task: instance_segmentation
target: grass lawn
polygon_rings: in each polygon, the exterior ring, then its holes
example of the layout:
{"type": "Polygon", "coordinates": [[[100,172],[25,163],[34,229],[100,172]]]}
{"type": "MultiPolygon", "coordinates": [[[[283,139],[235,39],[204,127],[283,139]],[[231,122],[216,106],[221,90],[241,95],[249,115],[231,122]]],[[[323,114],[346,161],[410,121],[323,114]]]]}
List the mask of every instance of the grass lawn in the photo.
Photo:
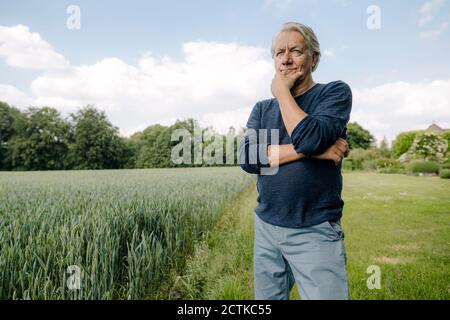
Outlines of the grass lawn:
{"type": "MultiPolygon", "coordinates": [[[[345,202],[343,224],[345,235],[345,244],[347,252],[351,299],[450,299],[450,181],[433,177],[422,177],[368,173],[345,173],[344,178],[344,188],[343,197],[345,202]],[[381,272],[381,289],[368,289],[367,281],[371,274],[367,273],[368,266],[377,266],[381,272]]],[[[202,241],[197,244],[195,253],[188,261],[185,270],[182,274],[173,274],[171,284],[161,293],[161,298],[212,299],[253,299],[252,255],[253,251],[253,210],[256,205],[256,188],[253,187],[241,194],[237,200],[225,210],[219,222],[202,241]]],[[[297,291],[294,287],[291,295],[291,299],[299,299],[297,291]]]]}

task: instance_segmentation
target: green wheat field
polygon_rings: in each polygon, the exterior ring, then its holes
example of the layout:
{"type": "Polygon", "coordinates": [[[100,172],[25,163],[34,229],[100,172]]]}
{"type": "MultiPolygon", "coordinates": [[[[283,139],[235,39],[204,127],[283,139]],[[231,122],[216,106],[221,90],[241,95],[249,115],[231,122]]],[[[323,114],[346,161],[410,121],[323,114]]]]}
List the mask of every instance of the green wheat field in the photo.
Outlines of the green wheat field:
{"type": "MultiPolygon", "coordinates": [[[[256,205],[255,177],[247,174],[237,167],[214,168],[29,172],[0,172],[0,299],[253,299],[253,210],[256,205]],[[70,287],[74,267],[78,268],[79,287],[70,287]]],[[[344,174],[344,199],[345,203],[343,223],[351,294],[351,299],[450,299],[450,181],[438,178],[351,172],[344,174]],[[380,271],[379,288],[368,288],[369,266],[377,266],[380,271]]],[[[290,298],[299,299],[295,287],[290,298]]]]}

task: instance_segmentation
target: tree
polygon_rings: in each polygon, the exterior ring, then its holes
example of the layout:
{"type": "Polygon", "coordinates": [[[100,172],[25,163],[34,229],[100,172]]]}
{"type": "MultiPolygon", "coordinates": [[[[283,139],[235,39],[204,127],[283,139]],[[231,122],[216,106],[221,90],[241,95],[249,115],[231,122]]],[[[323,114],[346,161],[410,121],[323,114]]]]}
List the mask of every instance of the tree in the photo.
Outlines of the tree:
{"type": "Polygon", "coordinates": [[[59,113],[56,109],[49,107],[38,108],[30,107],[25,114],[25,118],[18,122],[16,129],[16,133],[11,139],[8,147],[10,154],[12,167],[30,170],[46,170],[65,169],[65,160],[68,152],[69,134],[69,124],[61,118],[59,113]]]}
{"type": "Polygon", "coordinates": [[[136,155],[136,167],[141,168],[148,168],[157,167],[158,162],[155,156],[155,143],[159,136],[167,127],[158,124],[147,127],[140,135],[134,136],[134,140],[137,146],[136,155]]]}
{"type": "Polygon", "coordinates": [[[370,148],[375,141],[374,136],[367,130],[362,127],[357,122],[347,124],[347,132],[348,136],[347,140],[349,144],[350,149],[355,149],[357,148],[366,149],[370,148]]]}
{"type": "MultiPolygon", "coordinates": [[[[192,161],[191,164],[177,164],[173,162],[171,158],[172,152],[172,148],[176,146],[180,141],[171,141],[172,135],[173,132],[178,129],[186,129],[189,133],[192,138],[194,135],[194,130],[200,128],[196,120],[190,118],[186,120],[177,120],[176,123],[169,127],[164,129],[157,137],[153,145],[153,148],[150,150],[153,156],[152,159],[152,167],[180,167],[193,166],[192,161]]],[[[191,161],[193,156],[194,152],[194,145],[192,139],[191,141],[191,161]]]]}
{"type": "Polygon", "coordinates": [[[73,142],[70,146],[70,151],[69,160],[72,166],[76,169],[115,169],[123,167],[126,161],[125,157],[126,149],[124,139],[120,138],[118,132],[118,128],[113,126],[109,121],[103,111],[98,111],[92,104],[81,109],[76,113],[71,115],[73,126],[73,142]]]}
{"type": "Polygon", "coordinates": [[[0,101],[0,169],[8,169],[9,167],[8,141],[9,141],[15,132],[14,127],[14,121],[13,108],[8,105],[7,103],[0,101]]]}
{"type": "Polygon", "coordinates": [[[10,139],[14,132],[13,123],[14,123],[13,108],[8,105],[7,103],[0,101],[0,143],[5,143],[10,139]]]}
{"type": "Polygon", "coordinates": [[[7,103],[0,101],[0,170],[8,170],[12,169],[11,148],[11,141],[15,135],[22,133],[25,129],[26,119],[26,115],[16,108],[8,105],[7,103]]]}
{"type": "Polygon", "coordinates": [[[237,135],[236,130],[234,126],[230,126],[224,140],[224,163],[228,165],[236,165],[238,164],[237,155],[237,149],[238,139],[237,135]],[[226,158],[228,154],[231,158],[232,156],[233,162],[231,163],[227,163],[227,159],[226,158]]]}
{"type": "Polygon", "coordinates": [[[391,152],[389,148],[387,138],[384,136],[383,140],[380,142],[380,146],[379,148],[382,156],[386,158],[390,158],[391,154],[391,152]]]}
{"type": "Polygon", "coordinates": [[[124,158],[124,163],[123,167],[128,169],[133,168],[138,168],[137,162],[142,143],[141,138],[142,140],[142,132],[137,132],[130,137],[128,138],[123,138],[124,143],[125,147],[124,158]]]}

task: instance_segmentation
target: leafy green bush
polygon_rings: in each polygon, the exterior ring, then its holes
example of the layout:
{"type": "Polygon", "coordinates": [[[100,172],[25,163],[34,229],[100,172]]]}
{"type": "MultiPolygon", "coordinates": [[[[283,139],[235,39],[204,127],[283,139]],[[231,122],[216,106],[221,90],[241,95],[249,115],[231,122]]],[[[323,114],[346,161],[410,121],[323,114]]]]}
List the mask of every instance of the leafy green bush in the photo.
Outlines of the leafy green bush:
{"type": "Polygon", "coordinates": [[[342,163],[342,166],[343,170],[347,171],[351,171],[355,170],[354,167],[354,163],[352,159],[346,158],[345,158],[342,163]]]}
{"type": "Polygon", "coordinates": [[[382,173],[405,173],[405,168],[397,161],[393,159],[387,158],[379,158],[381,159],[377,159],[377,172],[382,173]]]}
{"type": "Polygon", "coordinates": [[[433,132],[424,132],[416,137],[411,148],[415,155],[421,158],[428,160],[441,162],[441,163],[445,161],[445,153],[447,149],[448,144],[445,138],[440,135],[433,132]]]}
{"type": "Polygon", "coordinates": [[[344,170],[377,170],[383,167],[390,167],[398,165],[397,161],[384,157],[385,152],[382,149],[378,148],[362,149],[358,148],[350,151],[349,157],[344,159],[343,164],[344,170]]]}
{"type": "Polygon", "coordinates": [[[361,164],[362,168],[362,170],[367,171],[373,171],[377,169],[377,160],[363,160],[361,164]]]}
{"type": "Polygon", "coordinates": [[[450,169],[450,161],[448,161],[444,162],[441,166],[441,169],[450,169]]]}
{"type": "Polygon", "coordinates": [[[440,178],[445,179],[450,179],[450,169],[441,169],[439,174],[440,178]]]}
{"type": "MultiPolygon", "coordinates": [[[[350,167],[351,164],[351,170],[365,170],[364,167],[369,167],[374,165],[370,163],[370,162],[366,164],[363,164],[364,161],[375,160],[382,157],[381,150],[377,148],[363,149],[361,149],[357,148],[359,149],[354,149],[350,151],[349,157],[344,160],[347,160],[348,162],[347,166],[350,167]]],[[[376,165],[375,163],[375,168],[373,169],[376,169],[376,165]]]]}
{"type": "Polygon", "coordinates": [[[405,174],[407,173],[406,169],[402,166],[395,166],[391,167],[386,167],[377,169],[378,174],[379,173],[392,174],[405,174]]]}
{"type": "Polygon", "coordinates": [[[443,133],[442,132],[442,137],[444,137],[447,141],[448,142],[447,153],[450,152],[450,131],[448,131],[443,133]]]}
{"type": "Polygon", "coordinates": [[[397,159],[398,158],[403,154],[409,150],[412,145],[414,140],[418,134],[422,133],[424,131],[410,131],[408,132],[404,132],[399,134],[396,138],[392,146],[392,156],[397,159]]]}
{"type": "Polygon", "coordinates": [[[414,173],[439,173],[439,164],[435,162],[429,161],[416,160],[416,161],[411,162],[409,166],[410,171],[414,173]]]}
{"type": "Polygon", "coordinates": [[[377,159],[377,169],[392,167],[400,166],[396,160],[387,158],[379,158],[381,159],[377,159]]]}

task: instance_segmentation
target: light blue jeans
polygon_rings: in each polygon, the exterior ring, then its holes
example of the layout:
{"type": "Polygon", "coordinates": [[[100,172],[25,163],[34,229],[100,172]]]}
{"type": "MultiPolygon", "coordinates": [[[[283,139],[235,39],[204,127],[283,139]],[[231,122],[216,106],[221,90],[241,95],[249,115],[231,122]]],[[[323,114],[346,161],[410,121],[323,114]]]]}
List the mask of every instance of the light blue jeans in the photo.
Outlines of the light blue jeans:
{"type": "Polygon", "coordinates": [[[323,300],[327,299],[345,300],[349,299],[348,281],[346,267],[346,256],[344,244],[344,233],[341,227],[340,221],[334,222],[324,222],[313,226],[301,228],[287,228],[273,225],[265,222],[255,213],[254,224],[254,276],[255,300],[288,300],[294,283],[297,285],[301,299],[323,300]]]}

